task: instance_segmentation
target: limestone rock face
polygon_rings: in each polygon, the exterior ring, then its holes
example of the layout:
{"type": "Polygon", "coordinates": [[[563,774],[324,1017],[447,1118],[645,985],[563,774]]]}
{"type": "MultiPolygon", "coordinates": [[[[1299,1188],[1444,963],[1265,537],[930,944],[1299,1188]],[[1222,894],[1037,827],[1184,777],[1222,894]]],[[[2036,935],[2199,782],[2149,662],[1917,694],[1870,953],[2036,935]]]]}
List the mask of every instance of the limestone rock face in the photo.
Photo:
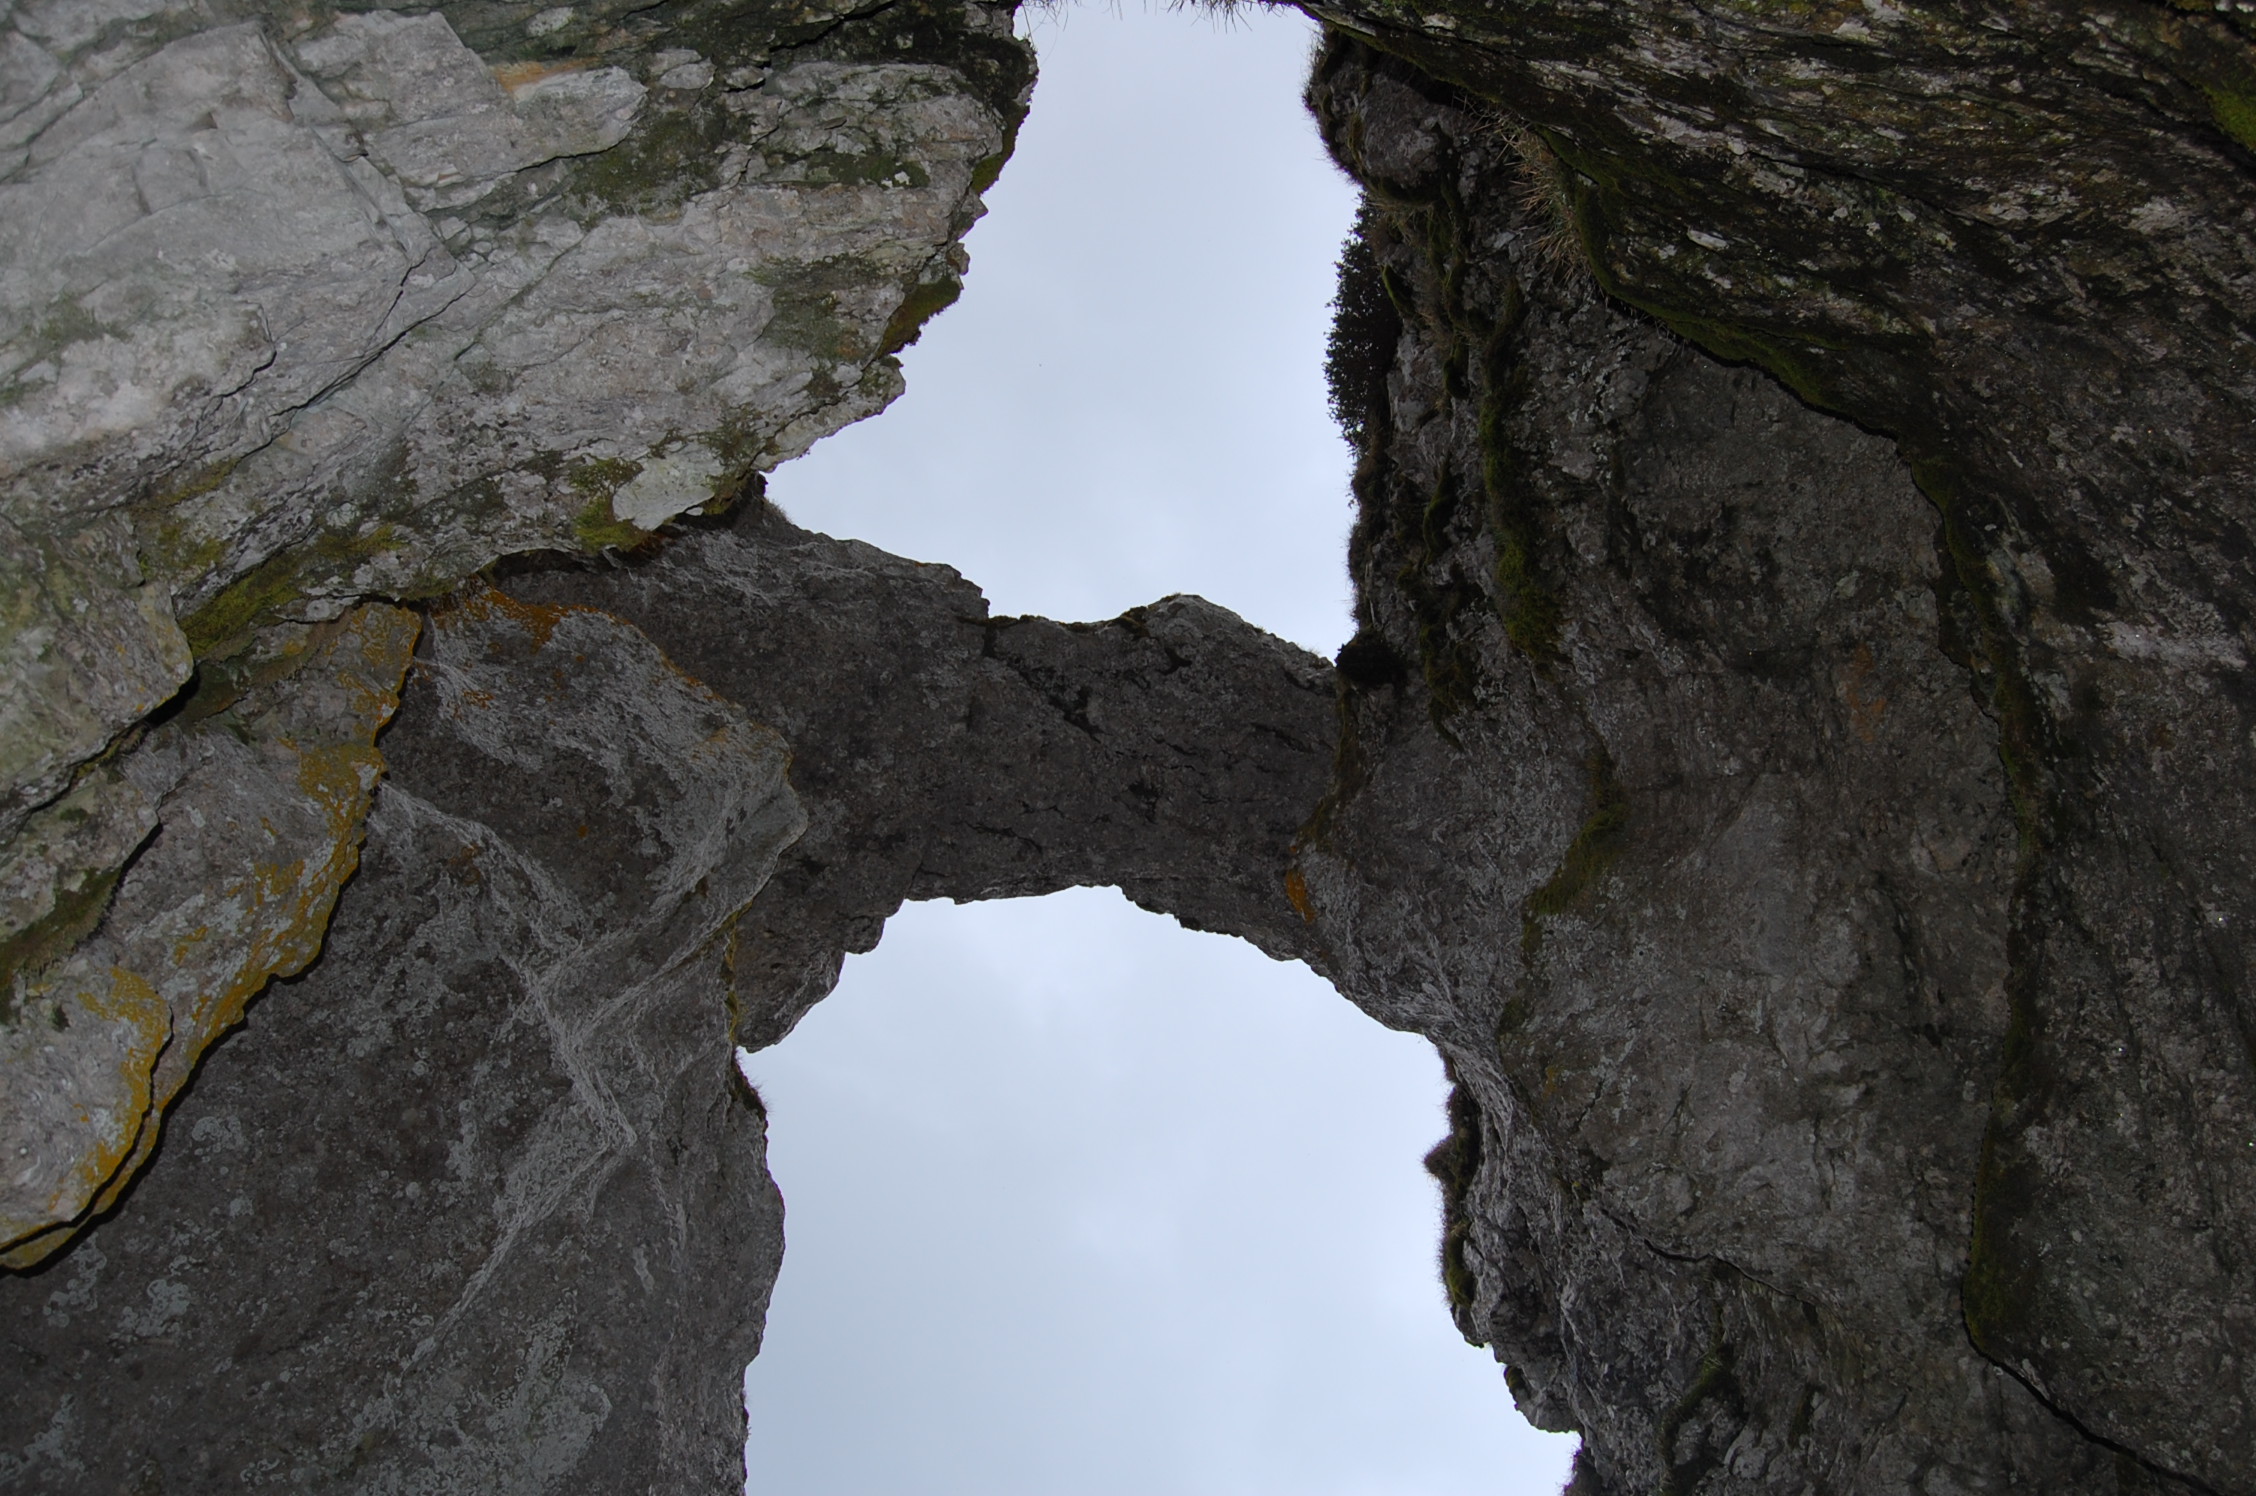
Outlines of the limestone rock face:
{"type": "Polygon", "coordinates": [[[1533,1415],[1584,1430],[1592,1489],[2251,1489],[2250,1159],[2256,1112],[2243,935],[2253,897],[2248,696],[2251,254],[2247,17],[2152,8],[1530,5],[1343,10],[1311,100],[1371,202],[1335,371],[1363,448],[1355,562],[1362,610],[1340,781],[1299,862],[1345,991],[1441,1039],[1463,1085],[1458,1134],[1436,1159],[1458,1201],[1447,1264],[1467,1333],[1496,1345],[1533,1415]],[[1695,353],[1620,302],[1893,438],[1900,454],[1695,353]]]}
{"type": "Polygon", "coordinates": [[[1193,927],[1234,932],[1282,959],[1315,951],[1285,882],[1289,848],[1326,784],[1337,732],[1331,669],[1200,598],[1172,597],[1099,626],[989,616],[980,591],[952,571],[796,530],[771,511],[748,513],[734,530],[628,569],[526,576],[511,583],[526,597],[594,604],[633,622],[698,678],[785,734],[794,747],[793,783],[808,802],[811,825],[747,917],[737,965],[739,1038],[752,1049],[778,1040],[834,982],[843,954],[870,949],[903,899],[1015,897],[1104,883],[1193,927]]]}
{"type": "MultiPolygon", "coordinates": [[[[1,1157],[17,1160],[0,1211],[0,1253],[20,1267],[60,1244],[67,1224],[108,1203],[146,1155],[178,1079],[266,977],[312,958],[371,786],[322,801],[351,811],[286,940],[258,920],[199,924],[209,959],[170,978],[205,990],[158,1001],[93,946],[69,957],[117,890],[116,939],[156,938],[138,898],[169,877],[175,903],[244,876],[266,855],[207,832],[203,801],[180,789],[179,733],[144,739],[144,722],[190,688],[186,718],[209,719],[257,676],[271,714],[293,690],[270,667],[364,598],[427,598],[514,551],[632,546],[685,511],[726,502],[818,436],[879,409],[900,390],[895,352],[955,293],[979,193],[1008,151],[1032,76],[1006,7],[907,4],[874,16],[751,0],[551,7],[463,4],[404,10],[217,0],[43,0],[0,8],[0,854],[1,1157]],[[121,886],[119,872],[156,827],[149,865],[121,886]],[[67,1012],[77,1037],[60,1044],[35,1024],[67,1012]],[[176,1042],[160,1010],[204,1012],[176,1042]]],[[[215,727],[198,736],[200,794],[258,798],[215,727]]]]}
{"type": "Polygon", "coordinates": [[[1609,1489],[1700,1488],[1711,1474],[1766,1489],[1843,1488],[1855,1468],[1884,1488],[1935,1468],[1976,1489],[2016,1473],[1995,1451],[1999,1406],[2031,1399],[1965,1340],[1956,1293],[1992,1073],[2007,1030],[2005,917],[2016,849],[1993,729],[1942,640],[1935,519],[1888,443],[1806,409],[1758,373],[1727,368],[1602,300],[1583,272],[1544,266],[1512,187],[1518,164],[1506,139],[1415,72],[1350,43],[1330,54],[1314,87],[1327,123],[1372,187],[1367,270],[1403,304],[1368,393],[1355,560],[1362,608],[1343,780],[1299,863],[1341,987],[1383,1018],[1439,1038],[1466,1099],[1449,1285],[1468,1336],[1495,1345],[1531,1418],[1579,1430],[1609,1489]],[[1505,251],[1457,272],[1429,252],[1444,233],[1505,251]]]}
{"type": "Polygon", "coordinates": [[[97,27],[77,4],[21,5],[5,38],[26,136],[0,185],[0,343],[9,371],[1,450],[13,518],[31,540],[56,543],[107,516],[130,522],[146,567],[203,650],[274,611],[318,615],[348,597],[439,592],[497,555],[542,546],[620,544],[735,487],[898,392],[892,353],[954,285],[979,182],[1006,149],[1029,73],[1004,11],[975,8],[939,28],[913,7],[881,24],[761,3],[581,6],[506,20],[507,6],[399,11],[137,1],[97,27]]]}
{"type": "Polygon", "coordinates": [[[369,604],[332,623],[268,636],[286,647],[233,702],[216,690],[189,713],[153,730],[119,768],[98,773],[33,825],[55,824],[56,837],[24,847],[13,868],[29,889],[63,888],[62,904],[42,916],[51,930],[61,914],[98,927],[66,954],[18,978],[8,1022],[0,1032],[0,1128],[9,1169],[0,1197],[0,1264],[22,1268],[43,1259],[86,1217],[111,1205],[157,1145],[162,1116],[210,1045],[235,1025],[269,978],[297,973],[317,956],[332,905],[356,867],[362,823],[383,764],[372,743],[393,712],[419,624],[410,612],[369,604]],[[107,869],[131,857],[122,876],[107,869]]]}

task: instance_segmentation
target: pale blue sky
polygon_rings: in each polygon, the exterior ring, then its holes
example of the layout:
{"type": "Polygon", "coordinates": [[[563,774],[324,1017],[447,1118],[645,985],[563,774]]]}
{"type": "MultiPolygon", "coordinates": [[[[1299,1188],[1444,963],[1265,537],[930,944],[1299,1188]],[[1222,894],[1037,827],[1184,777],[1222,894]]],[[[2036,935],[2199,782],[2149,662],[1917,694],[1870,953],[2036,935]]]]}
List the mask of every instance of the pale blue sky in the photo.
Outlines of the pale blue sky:
{"type": "Polygon", "coordinates": [[[773,475],[769,493],[798,522],[924,560],[944,560],[984,586],[996,611],[1083,620],[1107,617],[1172,592],[1195,592],[1327,655],[1348,637],[1348,453],[1327,414],[1321,369],[1336,251],[1353,218],[1355,191],[1329,160],[1300,102],[1312,30],[1298,13],[1248,11],[1235,23],[1196,12],[1110,11],[1086,4],[1034,22],[1043,75],[1017,153],[988,197],[990,215],[971,232],[966,293],[903,356],[909,392],[882,416],[837,434],[773,475]]]}
{"type": "MultiPolygon", "coordinates": [[[[1519,1421],[1492,1359],[1455,1336],[1436,1281],[1437,1197],[1418,1160],[1444,1129],[1440,1067],[1427,1043],[1380,1029],[1303,968],[1135,909],[1109,889],[1040,900],[908,907],[785,1044],[748,1061],[771,1111],[771,1166],[786,1196],[788,1252],[762,1357],[747,1375],[754,1496],[1505,1496],[1558,1491],[1574,1445],[1519,1421]]],[[[1044,74],[1020,148],[972,237],[968,292],[905,357],[910,391],[888,414],[833,438],[776,474],[769,492],[797,522],[960,568],[1004,611],[1096,619],[1176,590],[1197,592],[1325,653],[1347,636],[1347,452],[1326,418],[1320,370],[1334,255],[1355,203],[1298,104],[1311,30],[1296,13],[1259,12],[1224,26],[1201,14],[1082,8],[1036,23],[1044,74]]]]}

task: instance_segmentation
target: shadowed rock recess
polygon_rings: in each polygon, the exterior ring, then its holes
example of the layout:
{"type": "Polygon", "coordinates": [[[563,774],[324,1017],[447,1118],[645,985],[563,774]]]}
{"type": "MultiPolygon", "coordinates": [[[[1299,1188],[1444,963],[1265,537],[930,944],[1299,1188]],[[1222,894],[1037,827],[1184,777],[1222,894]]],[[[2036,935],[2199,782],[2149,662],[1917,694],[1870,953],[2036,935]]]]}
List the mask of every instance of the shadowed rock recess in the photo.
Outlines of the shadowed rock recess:
{"type": "Polygon", "coordinates": [[[1357,636],[1330,665],[1189,597],[1092,625],[998,618],[955,572],[797,530],[759,498],[759,474],[897,392],[896,350],[955,292],[979,195],[1007,155],[1033,76],[1004,4],[799,7],[762,0],[363,7],[226,0],[0,0],[0,1158],[2,1488],[12,1491],[724,1492],[742,1481],[739,1386],[782,1255],[782,1211],[733,1049],[780,1039],[906,898],[1012,896],[1089,882],[1315,967],[1379,1020],[1432,1038],[1453,1075],[1439,1267],[1451,1310],[1536,1424],[1582,1432],[1576,1493],[2256,1492],[2256,1032],[2244,933],[2256,915],[2250,513],[2256,466],[2256,6],[1518,0],[1327,6],[1308,101],[1366,205],[1343,261],[1329,374],[1357,459],[1357,636]]]}

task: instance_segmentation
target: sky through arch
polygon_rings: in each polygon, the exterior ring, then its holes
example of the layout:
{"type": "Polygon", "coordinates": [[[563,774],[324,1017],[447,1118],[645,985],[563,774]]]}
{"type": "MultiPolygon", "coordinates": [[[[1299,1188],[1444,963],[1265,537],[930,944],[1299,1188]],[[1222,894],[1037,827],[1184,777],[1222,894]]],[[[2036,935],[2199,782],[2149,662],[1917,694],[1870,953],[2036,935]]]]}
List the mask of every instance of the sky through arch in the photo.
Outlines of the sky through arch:
{"type": "Polygon", "coordinates": [[[1033,901],[909,905],[794,1036],[749,1064],[770,1110],[771,1166],[787,1199],[787,1253],[762,1356],[748,1375],[752,1496],[1552,1496],[1565,1481],[1573,1440],[1537,1433],[1517,1418],[1493,1361],[1456,1338],[1435,1283],[1436,1200],[1416,1161],[1442,1130],[1440,1066],[1424,1040],[1382,1030],[1300,965],[1274,963],[1243,942],[1184,931],[1107,890],[1076,890],[1033,901]]]}

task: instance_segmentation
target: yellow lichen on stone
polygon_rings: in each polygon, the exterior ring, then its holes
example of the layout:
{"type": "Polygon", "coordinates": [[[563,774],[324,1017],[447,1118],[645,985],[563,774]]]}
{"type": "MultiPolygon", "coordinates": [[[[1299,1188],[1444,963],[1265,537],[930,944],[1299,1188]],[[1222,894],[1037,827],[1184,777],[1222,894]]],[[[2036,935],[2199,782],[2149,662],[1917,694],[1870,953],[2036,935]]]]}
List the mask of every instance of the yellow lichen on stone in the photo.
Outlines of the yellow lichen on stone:
{"type": "Polygon", "coordinates": [[[74,1147],[66,1151],[20,1150],[0,1195],[0,1265],[18,1269],[34,1264],[68,1239],[55,1228],[86,1215],[97,1195],[131,1157],[147,1152],[152,1077],[173,1030],[169,1006],[149,983],[131,971],[115,968],[105,971],[82,969],[43,1005],[50,1017],[43,1036],[33,1024],[8,1034],[0,1056],[0,1103],[14,1103],[18,1089],[37,1089],[49,1112],[74,1130],[74,1147]],[[96,1064],[73,1063],[90,1057],[66,1050],[53,1039],[82,1027],[108,1041],[96,1064]]]}
{"type": "Polygon", "coordinates": [[[373,740],[394,711],[420,626],[412,614],[369,605],[320,630],[301,667],[185,733],[181,751],[196,764],[165,801],[165,828],[122,883],[108,920],[61,970],[83,969],[98,952],[115,970],[113,993],[59,999],[77,1004],[47,1033],[29,1017],[2,1037],[27,1054],[0,1052],[0,1141],[62,1181],[31,1199],[20,1189],[0,1196],[0,1266],[29,1267],[66,1243],[81,1225],[113,1204],[156,1147],[165,1113],[211,1045],[242,1021],[250,1004],[272,979],[302,972],[318,955],[337,898],[357,867],[364,822],[384,766],[373,740]],[[82,1070],[87,1104],[59,1111],[32,1092],[59,1099],[52,1074],[82,1070]],[[214,882],[213,867],[237,870],[214,882]]]}

